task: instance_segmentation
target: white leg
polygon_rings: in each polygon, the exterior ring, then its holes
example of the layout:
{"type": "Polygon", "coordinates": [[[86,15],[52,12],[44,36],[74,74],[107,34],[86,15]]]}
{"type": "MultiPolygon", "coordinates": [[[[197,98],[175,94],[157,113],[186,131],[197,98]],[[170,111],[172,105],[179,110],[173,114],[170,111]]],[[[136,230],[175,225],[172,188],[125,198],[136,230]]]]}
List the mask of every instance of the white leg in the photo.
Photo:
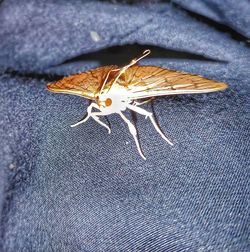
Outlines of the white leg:
{"type": "Polygon", "coordinates": [[[105,115],[101,112],[93,112],[95,113],[91,113],[91,117],[98,123],[107,129],[109,134],[111,133],[111,131],[110,127],[100,120],[98,116],[100,116],[105,115]]]}
{"type": "Polygon", "coordinates": [[[146,118],[149,117],[153,125],[156,130],[166,142],[167,142],[171,145],[173,145],[173,143],[166,137],[158,126],[156,122],[153,117],[153,114],[139,107],[132,105],[128,104],[127,107],[128,108],[138,113],[146,116],[146,118]]]}
{"type": "Polygon", "coordinates": [[[123,112],[119,112],[119,113],[121,117],[127,124],[129,128],[129,130],[132,135],[134,139],[139,153],[144,160],[146,160],[146,159],[142,152],[137,136],[137,132],[135,126],[121,113],[123,112]]]}
{"type": "Polygon", "coordinates": [[[147,103],[153,100],[155,98],[153,97],[150,98],[142,102],[134,101],[132,105],[137,106],[139,106],[147,103]]]}
{"type": "Polygon", "coordinates": [[[104,127],[107,128],[109,135],[111,132],[111,130],[108,125],[107,125],[101,121],[100,120],[98,117],[98,115],[105,115],[101,112],[92,112],[92,108],[100,109],[99,108],[99,106],[95,103],[91,103],[89,107],[87,109],[87,115],[86,117],[75,124],[71,125],[71,127],[75,127],[85,122],[91,117],[97,122],[104,127]]]}
{"type": "Polygon", "coordinates": [[[92,110],[93,107],[97,107],[94,105],[98,105],[94,103],[91,103],[87,109],[87,116],[75,124],[71,125],[71,127],[75,127],[85,122],[90,118],[92,110]]]}

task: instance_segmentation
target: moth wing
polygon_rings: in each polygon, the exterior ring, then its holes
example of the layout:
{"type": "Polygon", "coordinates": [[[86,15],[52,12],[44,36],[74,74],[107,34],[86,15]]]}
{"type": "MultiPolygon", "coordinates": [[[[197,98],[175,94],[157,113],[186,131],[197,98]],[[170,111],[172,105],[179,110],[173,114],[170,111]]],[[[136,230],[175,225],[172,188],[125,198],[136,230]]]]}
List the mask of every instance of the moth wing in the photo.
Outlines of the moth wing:
{"type": "Polygon", "coordinates": [[[227,84],[208,79],[201,76],[173,70],[169,69],[165,69],[160,67],[150,66],[140,66],[136,65],[127,69],[125,73],[125,86],[128,88],[129,98],[134,99],[138,99],[150,97],[168,95],[181,94],[202,93],[213,92],[221,90],[227,88],[227,84]]]}
{"type": "MultiPolygon", "coordinates": [[[[49,91],[61,93],[71,94],[85,97],[86,98],[94,100],[95,99],[95,95],[99,90],[103,83],[107,75],[111,70],[119,68],[117,66],[113,65],[110,66],[107,66],[101,67],[84,72],[77,74],[71,75],[62,79],[61,80],[50,83],[48,83],[47,87],[49,91]]],[[[112,78],[112,75],[110,75],[110,78],[112,78]]]]}

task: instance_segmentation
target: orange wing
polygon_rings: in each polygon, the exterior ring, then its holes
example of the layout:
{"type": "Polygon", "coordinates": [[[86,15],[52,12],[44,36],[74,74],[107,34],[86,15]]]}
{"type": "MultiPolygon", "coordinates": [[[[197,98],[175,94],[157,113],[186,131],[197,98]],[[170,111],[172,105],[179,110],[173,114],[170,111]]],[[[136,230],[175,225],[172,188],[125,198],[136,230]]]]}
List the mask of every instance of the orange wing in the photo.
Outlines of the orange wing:
{"type": "Polygon", "coordinates": [[[91,70],[78,74],[73,75],[66,77],[61,80],[51,83],[50,82],[47,86],[48,90],[54,92],[70,94],[82,96],[86,98],[94,100],[96,95],[100,89],[108,73],[113,69],[117,69],[118,67],[114,65],[110,65],[112,66],[107,66],[101,67],[91,70]]]}
{"type": "Polygon", "coordinates": [[[156,96],[179,94],[200,93],[204,93],[218,91],[227,88],[227,84],[208,79],[201,76],[173,70],[152,66],[141,66],[135,65],[127,69],[125,73],[123,85],[127,87],[130,99],[138,99],[156,96]]]}

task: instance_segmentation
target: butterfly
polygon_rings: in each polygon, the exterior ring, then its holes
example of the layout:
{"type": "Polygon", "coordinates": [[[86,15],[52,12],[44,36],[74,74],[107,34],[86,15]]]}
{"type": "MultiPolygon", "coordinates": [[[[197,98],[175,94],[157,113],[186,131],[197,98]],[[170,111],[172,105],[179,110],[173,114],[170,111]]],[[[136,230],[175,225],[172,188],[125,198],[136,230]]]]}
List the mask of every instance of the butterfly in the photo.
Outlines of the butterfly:
{"type": "Polygon", "coordinates": [[[171,141],[165,136],[157,124],[152,113],[142,108],[141,105],[155,97],[169,95],[184,94],[203,93],[219,91],[227,88],[227,84],[208,79],[201,76],[179,71],[163,68],[157,66],[139,65],[138,62],[145,57],[150,54],[150,50],[145,50],[140,58],[134,59],[128,64],[122,67],[119,67],[115,65],[105,66],[69,76],[57,81],[47,84],[48,91],[77,95],[86,98],[92,101],[87,110],[87,115],[81,120],[75,124],[71,125],[71,127],[77,126],[91,118],[104,127],[111,133],[110,127],[99,119],[100,117],[115,113],[119,114],[128,126],[129,130],[133,137],[139,153],[143,159],[146,159],[142,151],[138,140],[136,128],[130,120],[124,115],[124,111],[128,109],[149,118],[155,129],[168,144],[173,145],[171,141]]]}

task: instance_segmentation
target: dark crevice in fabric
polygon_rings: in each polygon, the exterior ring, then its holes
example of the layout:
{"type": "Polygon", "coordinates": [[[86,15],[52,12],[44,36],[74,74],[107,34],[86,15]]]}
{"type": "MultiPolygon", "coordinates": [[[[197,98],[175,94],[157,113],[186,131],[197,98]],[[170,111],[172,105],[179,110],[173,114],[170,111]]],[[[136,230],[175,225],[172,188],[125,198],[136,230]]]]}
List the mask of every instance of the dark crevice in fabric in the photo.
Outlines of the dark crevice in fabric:
{"type": "Polygon", "coordinates": [[[99,50],[99,51],[81,55],[75,57],[71,59],[67,60],[60,65],[81,61],[92,60],[98,61],[102,65],[108,65],[112,64],[121,65],[127,64],[130,60],[139,56],[144,50],[149,49],[151,50],[151,54],[146,58],[159,58],[182,59],[188,59],[204,61],[217,62],[226,63],[226,61],[221,61],[210,58],[200,55],[187,52],[176,51],[154,46],[134,44],[132,45],[115,46],[99,50]]]}
{"type": "MultiPolygon", "coordinates": [[[[163,48],[155,46],[146,45],[132,44],[133,45],[114,46],[99,50],[95,52],[88,53],[77,56],[67,60],[60,64],[51,67],[54,67],[73,64],[79,62],[84,64],[90,61],[98,62],[98,66],[112,65],[116,65],[120,66],[128,64],[131,60],[131,59],[139,57],[143,52],[144,50],[149,49],[151,50],[151,54],[146,58],[163,58],[189,60],[205,61],[209,62],[224,63],[229,63],[225,61],[217,60],[200,55],[182,51],[177,51],[163,48]]],[[[25,71],[20,71],[9,68],[2,73],[15,77],[17,76],[19,77],[30,78],[39,80],[43,80],[47,82],[58,80],[64,77],[65,75],[56,74],[50,73],[44,73],[25,71]]]]}
{"type": "Polygon", "coordinates": [[[11,76],[13,77],[17,77],[15,76],[21,77],[34,79],[39,80],[50,81],[54,81],[56,79],[60,79],[64,77],[63,75],[51,74],[40,73],[32,72],[19,71],[10,69],[8,69],[3,73],[11,76]]]}

